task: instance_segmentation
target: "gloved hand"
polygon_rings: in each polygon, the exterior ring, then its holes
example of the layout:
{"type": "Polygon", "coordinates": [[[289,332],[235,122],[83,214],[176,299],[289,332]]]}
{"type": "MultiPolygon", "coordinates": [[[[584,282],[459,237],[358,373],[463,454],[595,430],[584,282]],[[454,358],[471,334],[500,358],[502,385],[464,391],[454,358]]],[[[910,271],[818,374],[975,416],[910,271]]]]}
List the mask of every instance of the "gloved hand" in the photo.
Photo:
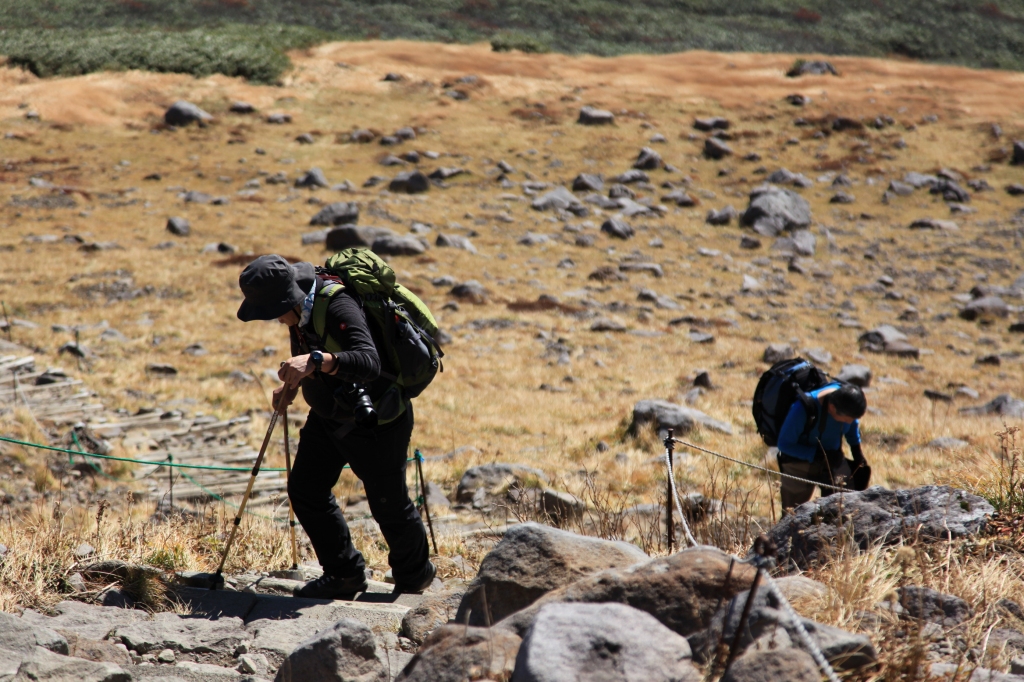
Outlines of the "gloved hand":
{"type": "Polygon", "coordinates": [[[857,444],[851,445],[851,454],[854,462],[856,466],[866,465],[866,459],[864,456],[863,451],[859,443],[857,444]]]}

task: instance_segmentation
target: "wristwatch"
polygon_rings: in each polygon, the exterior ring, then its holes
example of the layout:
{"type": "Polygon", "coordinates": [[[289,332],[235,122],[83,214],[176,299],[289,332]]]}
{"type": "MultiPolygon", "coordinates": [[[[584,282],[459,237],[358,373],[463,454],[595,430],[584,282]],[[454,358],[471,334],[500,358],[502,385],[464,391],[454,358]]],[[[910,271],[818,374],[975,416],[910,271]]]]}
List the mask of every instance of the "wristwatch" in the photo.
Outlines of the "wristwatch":
{"type": "Polygon", "coordinates": [[[322,371],[322,365],[324,358],[323,352],[317,350],[310,352],[310,357],[314,365],[316,371],[318,372],[322,371]]]}

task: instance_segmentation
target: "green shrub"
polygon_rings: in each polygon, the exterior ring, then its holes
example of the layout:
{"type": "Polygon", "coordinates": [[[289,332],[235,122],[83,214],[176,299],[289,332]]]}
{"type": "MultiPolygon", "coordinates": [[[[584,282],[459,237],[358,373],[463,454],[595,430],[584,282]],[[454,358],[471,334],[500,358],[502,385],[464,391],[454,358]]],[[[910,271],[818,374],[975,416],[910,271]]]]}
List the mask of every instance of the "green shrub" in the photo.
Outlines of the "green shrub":
{"type": "Polygon", "coordinates": [[[518,31],[502,31],[492,37],[491,42],[492,50],[496,52],[504,52],[516,50],[526,53],[546,53],[551,51],[551,47],[537,38],[518,31]]]}
{"type": "Polygon", "coordinates": [[[76,30],[70,29],[25,29],[0,32],[0,53],[6,56],[9,64],[21,67],[41,77],[72,76],[99,71],[115,71],[135,69],[159,72],[184,73],[202,77],[218,73],[259,83],[275,83],[291,64],[284,50],[307,47],[322,41],[329,35],[307,27],[274,27],[229,26],[223,28],[182,31],[113,29],[76,30]]]}

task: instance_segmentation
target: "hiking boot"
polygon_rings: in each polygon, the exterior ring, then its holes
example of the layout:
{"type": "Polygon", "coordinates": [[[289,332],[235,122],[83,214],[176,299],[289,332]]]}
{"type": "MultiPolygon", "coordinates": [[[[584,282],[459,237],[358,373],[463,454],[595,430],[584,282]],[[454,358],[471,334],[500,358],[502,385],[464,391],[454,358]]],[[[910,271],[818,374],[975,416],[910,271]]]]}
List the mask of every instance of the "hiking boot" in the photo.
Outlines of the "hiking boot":
{"type": "Polygon", "coordinates": [[[396,582],[393,592],[409,594],[414,593],[421,593],[431,585],[436,575],[436,567],[429,560],[426,566],[417,578],[400,583],[396,582]]]}
{"type": "Polygon", "coordinates": [[[345,577],[330,573],[326,573],[319,578],[308,582],[300,588],[296,588],[293,593],[296,597],[319,599],[352,599],[357,593],[366,591],[368,584],[364,573],[345,577]]]}

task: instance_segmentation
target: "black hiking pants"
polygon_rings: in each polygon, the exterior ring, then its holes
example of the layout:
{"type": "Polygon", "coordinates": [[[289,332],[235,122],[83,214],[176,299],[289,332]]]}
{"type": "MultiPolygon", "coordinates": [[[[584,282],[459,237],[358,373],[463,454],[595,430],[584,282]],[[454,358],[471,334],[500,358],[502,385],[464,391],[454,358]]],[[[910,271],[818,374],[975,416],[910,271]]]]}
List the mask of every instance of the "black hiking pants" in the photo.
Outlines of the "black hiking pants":
{"type": "Polygon", "coordinates": [[[413,580],[422,573],[428,560],[428,547],[426,533],[418,511],[410,499],[406,481],[407,454],[414,422],[412,408],[409,404],[407,411],[395,421],[372,429],[354,428],[346,434],[339,423],[324,419],[311,411],[301,432],[294,464],[288,483],[288,492],[295,514],[309,537],[324,571],[346,577],[363,573],[366,567],[363,556],[353,545],[347,524],[332,489],[346,463],[363,483],[370,509],[389,547],[389,562],[396,582],[413,580]]]}

